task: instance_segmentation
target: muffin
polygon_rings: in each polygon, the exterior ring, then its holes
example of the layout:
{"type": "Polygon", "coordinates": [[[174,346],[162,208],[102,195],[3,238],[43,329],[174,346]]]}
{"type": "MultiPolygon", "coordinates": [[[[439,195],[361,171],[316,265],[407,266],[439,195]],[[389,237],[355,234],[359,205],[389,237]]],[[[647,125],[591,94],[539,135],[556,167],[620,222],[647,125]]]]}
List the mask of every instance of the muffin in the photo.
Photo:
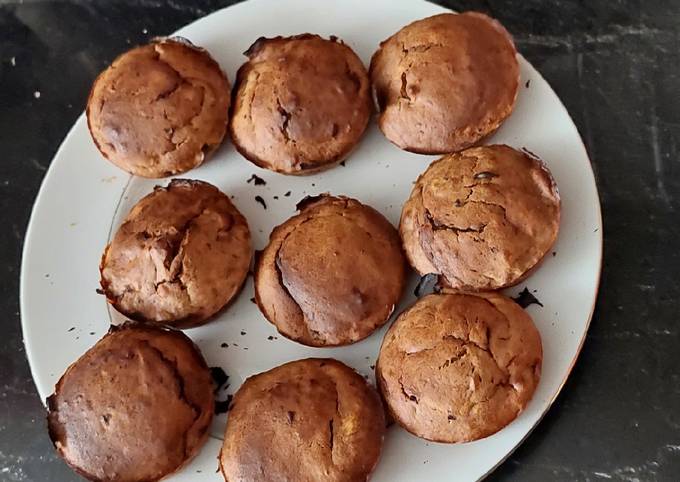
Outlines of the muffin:
{"type": "Polygon", "coordinates": [[[55,393],[48,398],[48,427],[50,437],[61,457],[79,474],[92,481],[156,481],[176,471],[196,454],[205,441],[213,415],[213,386],[209,370],[198,348],[181,332],[162,328],[129,323],[113,328],[86,353],[68,368],[55,387],[55,393]]]}
{"type": "Polygon", "coordinates": [[[385,429],[384,413],[378,394],[361,376],[345,365],[333,359],[306,359],[288,363],[247,379],[235,395],[229,414],[220,460],[220,469],[227,482],[247,481],[293,480],[301,482],[325,481],[334,482],[367,481],[377,462],[381,451],[385,429]]]}
{"type": "Polygon", "coordinates": [[[246,220],[223,193],[208,183],[190,180],[172,180],[166,188],[157,187],[134,206],[105,250],[100,265],[102,291],[115,309],[131,319],[183,328],[202,324],[227,304],[237,295],[247,276],[252,255],[251,238],[246,220]]]}
{"type": "Polygon", "coordinates": [[[384,338],[377,363],[376,374],[380,390],[391,414],[399,424],[414,435],[433,441],[450,443],[467,442],[487,437],[506,426],[522,412],[532,397],[539,381],[542,361],[542,348],[540,336],[529,315],[510,299],[497,293],[478,295],[445,293],[425,296],[399,316],[384,338]]]}
{"type": "Polygon", "coordinates": [[[443,285],[466,291],[493,290],[516,284],[531,272],[551,248],[557,238],[560,220],[560,201],[558,191],[550,172],[540,160],[528,154],[503,145],[472,148],[446,156],[432,163],[418,179],[402,211],[400,229],[405,251],[412,266],[421,274],[439,274],[443,285]]]}
{"type": "Polygon", "coordinates": [[[519,86],[519,69],[514,44],[509,34],[499,22],[481,13],[468,12],[461,14],[440,14],[411,23],[383,42],[371,59],[370,74],[379,110],[379,127],[389,140],[403,150],[426,154],[449,153],[468,147],[495,131],[513,110],[519,86]]]}
{"type": "Polygon", "coordinates": [[[134,175],[151,178],[157,178],[183,173],[201,164],[221,143],[226,131],[230,101],[230,86],[227,78],[215,60],[204,50],[181,38],[157,39],[149,44],[135,48],[119,56],[95,81],[88,100],[86,112],[90,132],[97,147],[103,156],[122,169],[134,175]]]}
{"type": "Polygon", "coordinates": [[[359,141],[368,124],[372,109],[368,75],[361,61],[349,47],[335,37],[327,40],[311,33],[291,37],[259,38],[245,53],[249,60],[239,69],[236,80],[230,129],[233,142],[242,155],[260,167],[286,174],[308,174],[325,169],[344,159],[359,141]]]}
{"type": "Polygon", "coordinates": [[[273,230],[269,243],[258,258],[255,274],[255,299],[262,313],[285,336],[308,346],[325,346],[346,345],[365,338],[387,321],[399,300],[404,287],[406,262],[401,250],[397,231],[379,212],[355,200],[340,196],[322,195],[304,200],[297,206],[301,212],[273,230]]]}

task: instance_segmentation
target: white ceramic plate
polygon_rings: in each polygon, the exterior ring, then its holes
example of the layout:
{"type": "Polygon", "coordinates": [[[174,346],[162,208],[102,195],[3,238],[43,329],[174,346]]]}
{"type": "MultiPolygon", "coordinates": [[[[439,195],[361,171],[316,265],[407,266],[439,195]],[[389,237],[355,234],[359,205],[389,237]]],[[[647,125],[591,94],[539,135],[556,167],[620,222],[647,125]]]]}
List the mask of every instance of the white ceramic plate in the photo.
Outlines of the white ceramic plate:
{"type": "MultiPolygon", "coordinates": [[[[556,247],[536,273],[510,293],[528,286],[545,306],[528,307],[542,335],[544,350],[543,375],[535,396],[524,413],[505,429],[487,439],[463,445],[428,444],[396,426],[389,428],[382,458],[373,477],[374,481],[421,481],[477,480],[497,466],[523,440],[551,405],[571,370],[583,342],[591,318],[598,286],[602,250],[601,215],[596,187],[587,154],[572,120],[547,82],[521,57],[521,86],[515,112],[487,142],[528,148],[546,161],[558,183],[563,203],[561,232],[556,247]]],[[[82,115],[64,140],[49,169],[35,203],[26,238],[22,267],[21,306],[25,345],[35,381],[42,400],[50,394],[61,373],[107,331],[112,316],[103,297],[97,294],[99,258],[112,233],[134,203],[159,182],[131,177],[100,157],[89,135],[82,115]]],[[[413,182],[435,157],[404,153],[389,143],[374,124],[345,165],[311,177],[282,176],[258,168],[240,156],[227,141],[210,161],[183,176],[209,181],[230,195],[250,224],[256,250],[265,246],[271,229],[295,213],[295,203],[305,195],[326,192],[352,196],[378,209],[396,225],[413,182]],[[245,182],[254,173],[266,180],[266,186],[254,186],[245,182]],[[254,201],[257,194],[266,199],[267,211],[254,201]]],[[[241,54],[259,36],[289,35],[306,32],[340,36],[367,63],[380,41],[411,21],[446,11],[442,8],[422,1],[352,0],[321,2],[314,0],[253,0],[211,14],[176,32],[210,51],[233,81],[237,69],[246,58],[241,54]]],[[[231,378],[228,393],[233,393],[246,377],[291,360],[312,356],[335,357],[373,379],[372,368],[386,327],[360,343],[345,348],[321,349],[307,348],[279,336],[250,300],[254,290],[250,278],[238,300],[209,325],[186,331],[201,348],[210,366],[222,366],[231,378]]],[[[222,415],[215,420],[211,438],[196,459],[177,476],[176,480],[221,480],[215,472],[225,419],[222,415]]],[[[397,313],[415,300],[412,294],[416,275],[397,313]]]]}

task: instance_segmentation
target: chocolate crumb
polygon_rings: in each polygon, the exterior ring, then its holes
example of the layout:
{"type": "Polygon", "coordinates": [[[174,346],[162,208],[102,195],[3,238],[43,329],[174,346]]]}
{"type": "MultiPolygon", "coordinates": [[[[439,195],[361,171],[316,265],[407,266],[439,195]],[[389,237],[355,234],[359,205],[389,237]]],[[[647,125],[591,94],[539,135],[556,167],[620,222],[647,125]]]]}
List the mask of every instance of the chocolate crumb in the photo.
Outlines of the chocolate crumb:
{"type": "Polygon", "coordinates": [[[532,79],[528,79],[525,84],[525,88],[529,88],[531,80],[532,79]]]}
{"type": "Polygon", "coordinates": [[[474,179],[476,180],[491,179],[497,177],[498,177],[498,175],[492,172],[486,171],[482,172],[481,172],[474,175],[474,179]]]}
{"type": "Polygon", "coordinates": [[[256,186],[262,185],[266,185],[266,181],[255,174],[252,174],[250,178],[247,180],[247,184],[252,182],[256,186]]]}
{"type": "Polygon", "coordinates": [[[229,378],[228,376],[222,368],[218,366],[210,367],[211,376],[215,385],[214,393],[217,393],[221,388],[227,382],[229,378]]]}
{"type": "Polygon", "coordinates": [[[524,309],[532,304],[536,304],[542,307],[544,306],[529,290],[526,286],[519,294],[517,297],[511,298],[524,309]]]}
{"type": "Polygon", "coordinates": [[[419,282],[414,291],[414,295],[419,298],[429,294],[435,293],[439,293],[441,291],[441,287],[439,284],[439,275],[435,273],[430,273],[421,277],[419,282]]]}
{"type": "Polygon", "coordinates": [[[228,395],[226,400],[221,401],[219,400],[215,401],[215,405],[214,412],[217,415],[224,413],[227,413],[231,407],[230,407],[233,397],[233,395],[228,395]]]}
{"type": "Polygon", "coordinates": [[[296,209],[297,211],[301,211],[310,204],[311,204],[327,196],[329,194],[325,193],[327,194],[312,195],[308,195],[302,198],[296,205],[296,209]]]}
{"type": "Polygon", "coordinates": [[[263,198],[259,195],[255,196],[255,201],[262,205],[262,206],[266,211],[267,207],[267,206],[263,198]]]}
{"type": "Polygon", "coordinates": [[[289,197],[291,195],[291,191],[287,191],[284,195],[284,197],[289,197]]]}
{"type": "Polygon", "coordinates": [[[523,152],[536,159],[541,159],[537,155],[525,147],[520,148],[523,152]]]}

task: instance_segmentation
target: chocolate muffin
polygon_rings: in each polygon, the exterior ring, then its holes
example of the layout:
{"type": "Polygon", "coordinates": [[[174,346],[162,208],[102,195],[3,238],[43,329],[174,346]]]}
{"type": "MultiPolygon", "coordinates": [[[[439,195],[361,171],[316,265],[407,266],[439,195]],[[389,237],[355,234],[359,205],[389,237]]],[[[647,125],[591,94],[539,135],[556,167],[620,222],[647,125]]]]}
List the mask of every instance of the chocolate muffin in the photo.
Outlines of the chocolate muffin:
{"type": "Polygon", "coordinates": [[[473,441],[493,434],[514,420],[530,401],[539,381],[542,361],[542,348],[540,336],[529,315],[510,299],[497,293],[478,295],[444,293],[425,296],[399,316],[387,333],[381,347],[376,369],[378,384],[390,413],[399,424],[415,435],[433,441],[452,443],[473,441]]]}
{"type": "Polygon", "coordinates": [[[372,107],[368,75],[361,61],[349,47],[335,37],[327,40],[311,33],[291,37],[259,38],[244,54],[250,59],[239,69],[236,81],[230,130],[234,144],[241,154],[260,167],[287,174],[308,174],[327,168],[345,158],[359,141],[368,124],[372,107]]]}
{"type": "Polygon", "coordinates": [[[367,480],[377,463],[381,451],[385,429],[385,418],[378,394],[361,376],[345,365],[333,359],[306,359],[288,363],[247,379],[235,395],[230,411],[220,458],[220,467],[226,482],[277,480],[351,482],[367,480]]]}
{"type": "Polygon", "coordinates": [[[460,14],[440,14],[411,23],[383,42],[371,61],[370,74],[380,112],[379,127],[387,138],[399,147],[412,152],[430,154],[454,152],[472,145],[496,130],[513,110],[519,86],[519,69],[514,44],[508,33],[499,22],[481,13],[468,12],[460,14]]]}
{"type": "Polygon", "coordinates": [[[412,266],[421,274],[438,273],[443,284],[457,289],[469,291],[498,289],[518,283],[536,266],[553,245],[558,235],[560,219],[560,201],[558,191],[550,172],[540,160],[528,154],[503,145],[495,145],[473,148],[446,156],[432,163],[418,179],[402,211],[400,229],[405,251],[412,266]]]}
{"type": "Polygon", "coordinates": [[[183,328],[202,324],[235,297],[246,279],[252,255],[251,238],[246,220],[226,196],[215,187],[205,182],[188,180],[172,180],[166,188],[157,187],[134,206],[105,250],[100,264],[101,286],[108,300],[118,311],[135,320],[157,323],[183,328]]]}
{"type": "Polygon", "coordinates": [[[114,328],[68,368],[55,387],[55,393],[47,399],[49,434],[60,456],[79,474],[92,481],[115,481],[119,482],[156,481],[176,471],[196,454],[205,441],[213,415],[213,386],[209,370],[197,347],[183,333],[163,328],[128,323],[114,328]]]}
{"type": "Polygon", "coordinates": [[[404,288],[406,263],[400,247],[398,233],[390,223],[377,211],[351,198],[323,195],[303,200],[297,207],[301,212],[273,230],[269,243],[258,258],[255,275],[255,297],[262,313],[284,336],[309,346],[325,346],[346,345],[365,338],[387,321],[399,299],[404,288]]]}
{"type": "Polygon", "coordinates": [[[135,48],[119,56],[96,80],[91,91],[86,110],[89,129],[95,143],[104,157],[131,174],[151,178],[156,178],[183,173],[201,164],[221,143],[226,131],[230,98],[230,86],[227,78],[208,52],[181,38],[157,39],[150,44],[135,48]]]}

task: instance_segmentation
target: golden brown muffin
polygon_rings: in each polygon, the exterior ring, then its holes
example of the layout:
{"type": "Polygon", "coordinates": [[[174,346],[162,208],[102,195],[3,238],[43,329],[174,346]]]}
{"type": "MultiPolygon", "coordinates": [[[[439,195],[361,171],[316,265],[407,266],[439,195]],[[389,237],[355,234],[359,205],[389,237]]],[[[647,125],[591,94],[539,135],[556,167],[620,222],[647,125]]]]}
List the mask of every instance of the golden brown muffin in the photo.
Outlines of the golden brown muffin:
{"type": "Polygon", "coordinates": [[[379,127],[387,138],[399,147],[411,152],[432,154],[454,152],[474,144],[497,129],[513,110],[518,90],[519,70],[514,44],[508,33],[499,22],[481,13],[468,12],[461,14],[441,14],[411,23],[383,42],[371,61],[370,74],[380,112],[379,127]]]}
{"type": "Polygon", "coordinates": [[[298,482],[350,482],[367,481],[377,462],[381,451],[385,429],[384,413],[378,394],[361,376],[345,365],[333,359],[306,359],[288,363],[247,379],[235,395],[229,416],[219,466],[227,482],[249,481],[294,480],[298,482]]]}
{"type": "Polygon", "coordinates": [[[368,75],[361,61],[349,47],[335,37],[326,40],[316,35],[304,34],[291,37],[259,38],[244,54],[250,59],[238,70],[230,129],[233,142],[242,155],[261,167],[287,174],[307,174],[327,168],[345,158],[359,141],[368,124],[372,107],[368,75]]]}
{"type": "Polygon", "coordinates": [[[158,323],[183,328],[203,323],[232,300],[241,288],[246,278],[252,255],[251,238],[246,220],[226,196],[215,187],[205,182],[175,179],[165,188],[158,187],[134,206],[104,252],[100,266],[102,288],[108,300],[118,311],[135,320],[158,323]]]}
{"type": "Polygon", "coordinates": [[[399,316],[387,333],[381,347],[376,369],[378,383],[390,413],[399,424],[415,435],[430,440],[449,443],[466,442],[486,437],[498,431],[514,420],[530,401],[539,381],[542,361],[542,348],[540,336],[529,315],[510,299],[499,294],[472,295],[447,293],[424,296],[399,316]]]}
{"type": "Polygon", "coordinates": [[[259,257],[255,274],[255,295],[258,306],[267,319],[286,337],[310,346],[332,346],[349,344],[365,338],[387,321],[399,299],[404,288],[406,263],[400,247],[398,233],[390,223],[377,211],[351,198],[324,195],[304,200],[298,206],[300,213],[274,229],[268,245],[259,257]]]}
{"type": "Polygon", "coordinates": [[[119,56],[96,80],[92,88],[86,110],[89,129],[95,143],[104,156],[123,170],[138,176],[156,178],[183,173],[201,164],[221,143],[226,131],[230,98],[230,86],[227,78],[206,50],[194,46],[184,39],[158,39],[150,44],[135,48],[119,56]]]}
{"type": "Polygon", "coordinates": [[[560,201],[556,185],[546,166],[537,158],[503,145],[472,148],[446,156],[432,163],[418,179],[402,211],[400,229],[405,251],[412,266],[421,274],[440,274],[444,284],[457,289],[469,291],[497,289],[515,284],[525,277],[540,261],[553,245],[558,235],[560,219],[560,201]]]}
{"type": "Polygon", "coordinates": [[[209,370],[198,348],[181,332],[155,327],[130,323],[114,328],[68,368],[55,387],[55,393],[48,398],[48,427],[50,436],[60,456],[76,471],[89,480],[104,482],[156,481],[176,471],[196,454],[205,441],[213,415],[213,386],[209,370]]]}

